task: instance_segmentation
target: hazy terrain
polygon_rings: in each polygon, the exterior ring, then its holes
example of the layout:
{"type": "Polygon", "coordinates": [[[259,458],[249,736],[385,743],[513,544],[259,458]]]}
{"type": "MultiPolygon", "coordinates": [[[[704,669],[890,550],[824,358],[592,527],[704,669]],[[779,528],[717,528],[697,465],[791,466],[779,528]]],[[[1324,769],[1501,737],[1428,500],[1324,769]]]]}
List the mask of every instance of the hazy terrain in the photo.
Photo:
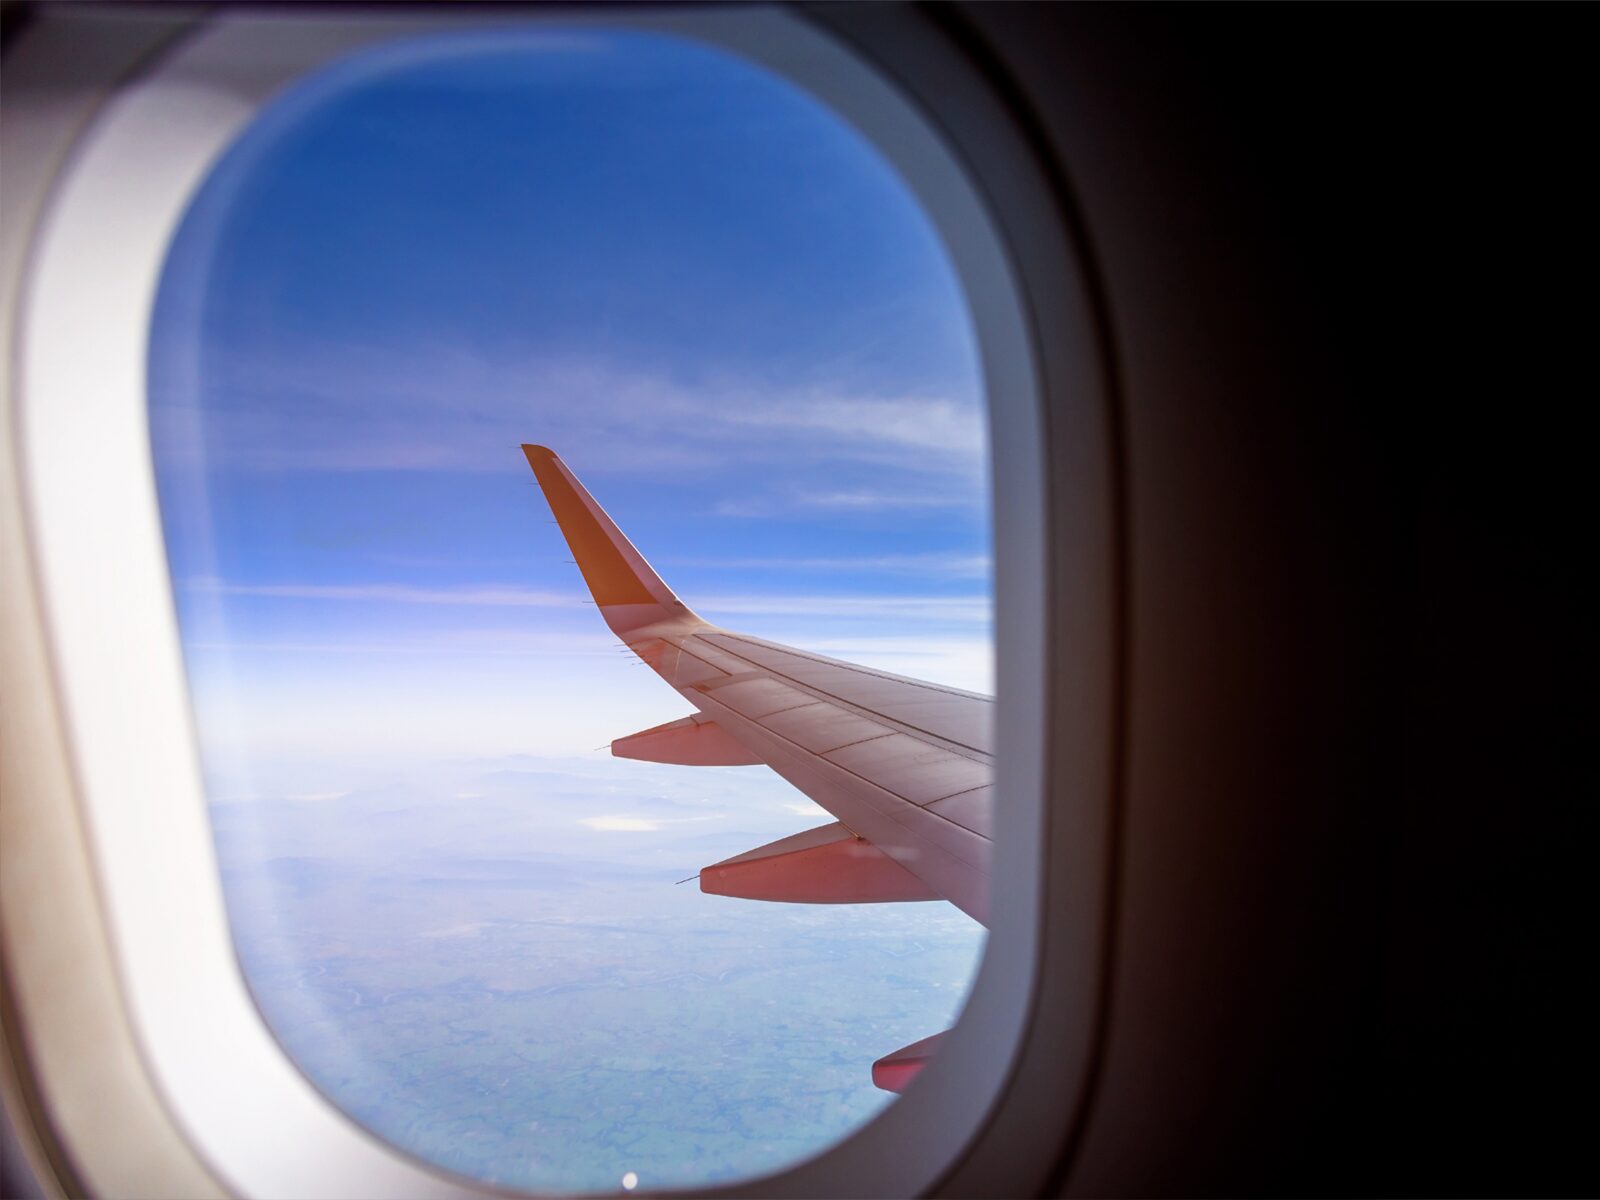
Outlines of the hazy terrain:
{"type": "Polygon", "coordinates": [[[592,763],[456,763],[423,772],[425,780],[328,794],[242,799],[213,806],[236,940],[259,1004],[276,1034],[317,1085],[374,1131],[435,1163],[485,1179],[547,1189],[613,1188],[629,1170],[647,1187],[738,1178],[804,1158],[846,1133],[891,1099],[869,1084],[872,1059],[946,1026],[957,1011],[982,943],[982,930],[945,903],[864,907],[775,906],[703,895],[683,879],[704,864],[827,817],[800,817],[803,799],[761,767],[700,771],[596,759],[592,763]]]}

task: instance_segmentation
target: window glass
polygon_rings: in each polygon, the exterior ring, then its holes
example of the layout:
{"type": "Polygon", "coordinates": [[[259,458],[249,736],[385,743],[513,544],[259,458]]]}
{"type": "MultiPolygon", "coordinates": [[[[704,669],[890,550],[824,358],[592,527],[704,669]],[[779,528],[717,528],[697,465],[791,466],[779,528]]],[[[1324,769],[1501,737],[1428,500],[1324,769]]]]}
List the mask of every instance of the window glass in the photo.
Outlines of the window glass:
{"type": "Polygon", "coordinates": [[[553,447],[680,596],[717,624],[825,655],[985,693],[992,686],[985,418],[974,341],[953,269],[914,198],[873,149],[837,117],[778,77],[708,46],[640,32],[562,27],[411,40],[341,61],[272,102],[211,172],[174,239],[158,299],[150,362],[151,427],[167,542],[217,849],[239,958],[264,1019],[308,1078],[351,1115],[407,1153],[484,1180],[543,1191],[692,1186],[768,1172],[820,1152],[894,1100],[871,1084],[872,1061],[954,1023],[983,946],[983,929],[948,903],[800,906],[705,895],[692,882],[700,867],[832,819],[765,767],[676,767],[611,758],[611,740],[688,714],[684,700],[624,649],[599,618],[518,444],[553,447]]]}

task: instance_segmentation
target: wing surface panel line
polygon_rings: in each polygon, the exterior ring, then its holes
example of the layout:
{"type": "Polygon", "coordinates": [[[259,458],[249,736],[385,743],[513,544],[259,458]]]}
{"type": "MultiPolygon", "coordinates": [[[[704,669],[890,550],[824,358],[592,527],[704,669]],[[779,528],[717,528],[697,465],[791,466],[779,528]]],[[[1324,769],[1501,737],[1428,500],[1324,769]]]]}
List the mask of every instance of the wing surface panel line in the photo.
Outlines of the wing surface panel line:
{"type": "MultiPolygon", "coordinates": [[[[853,742],[849,742],[820,753],[819,757],[856,746],[861,745],[887,737],[893,736],[896,731],[886,731],[885,733],[859,739],[853,742]]],[[[779,736],[787,736],[785,735],[779,734],[779,736]]]]}
{"type": "Polygon", "coordinates": [[[994,782],[990,781],[941,796],[927,802],[919,807],[924,807],[993,787],[994,782]]]}
{"type": "MultiPolygon", "coordinates": [[[[925,812],[951,825],[986,841],[992,839],[940,813],[931,810],[930,805],[993,785],[991,781],[932,798],[924,803],[918,803],[901,796],[882,785],[835,761],[813,753],[783,734],[760,725],[759,721],[745,716],[726,706],[717,704],[724,711],[713,716],[727,728],[740,722],[755,727],[763,734],[783,742],[792,747],[796,753],[843,774],[900,804],[925,812]]],[[[889,811],[875,810],[887,816],[892,815],[889,811]]],[[[831,815],[834,810],[828,809],[831,815]]],[[[864,739],[868,741],[879,739],[864,739]]]]}
{"type": "MultiPolygon", "coordinates": [[[[992,755],[978,748],[948,738],[872,708],[836,695],[815,684],[797,679],[738,655],[736,651],[721,651],[757,668],[746,674],[729,675],[725,668],[695,652],[686,642],[692,643],[699,633],[672,636],[650,635],[674,646],[682,654],[712,669],[723,672],[725,678],[712,681],[712,686],[702,689],[701,685],[680,685],[658,670],[659,675],[692,702],[694,695],[707,695],[733,683],[762,678],[770,678],[810,695],[818,702],[828,704],[847,712],[896,727],[892,732],[901,732],[975,761],[992,762],[992,755]]],[[[832,660],[818,658],[811,660],[826,665],[835,665],[832,660]]],[[[884,674],[883,678],[898,680],[895,676],[884,674]]]]}
{"type": "MultiPolygon", "coordinates": [[[[949,738],[878,710],[872,709],[829,692],[819,686],[785,674],[780,670],[743,657],[736,651],[725,651],[740,658],[788,686],[806,690],[830,703],[873,719],[900,726],[902,732],[948,747],[954,752],[977,761],[992,761],[992,755],[979,748],[949,738]]],[[[892,675],[861,670],[826,658],[814,658],[810,660],[823,665],[850,669],[898,682],[911,682],[892,675]]],[[[985,700],[989,699],[952,689],[929,687],[928,689],[964,697],[985,700]]],[[[696,633],[683,636],[687,641],[703,635],[696,633]]],[[[683,653],[693,653],[685,648],[683,653]]]]}
{"type": "MultiPolygon", "coordinates": [[[[816,703],[821,703],[893,728],[885,733],[830,749],[828,753],[854,745],[899,733],[919,740],[934,748],[947,750],[954,755],[979,763],[992,763],[992,755],[964,743],[953,741],[938,734],[909,723],[900,718],[837,696],[813,685],[774,673],[771,677],[792,688],[808,691],[816,703]]],[[[691,694],[713,696],[723,681],[717,681],[719,686],[702,690],[694,686],[678,687],[679,692],[692,700],[691,694]]],[[[807,706],[803,704],[766,714],[761,718],[752,718],[739,714],[744,719],[757,723],[769,716],[807,706]]]]}

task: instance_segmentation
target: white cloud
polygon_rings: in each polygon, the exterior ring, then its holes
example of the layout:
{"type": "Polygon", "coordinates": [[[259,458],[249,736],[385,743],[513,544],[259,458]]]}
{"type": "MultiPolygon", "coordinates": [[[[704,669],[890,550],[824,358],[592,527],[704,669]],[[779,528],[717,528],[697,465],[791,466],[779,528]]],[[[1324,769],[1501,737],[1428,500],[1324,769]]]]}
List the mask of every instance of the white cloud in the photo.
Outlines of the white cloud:
{"type": "Polygon", "coordinates": [[[795,498],[803,505],[815,508],[842,510],[882,510],[967,507],[971,505],[971,497],[949,491],[923,493],[899,491],[895,492],[857,491],[802,492],[795,498]]]}
{"type": "Polygon", "coordinates": [[[783,809],[794,814],[810,818],[831,819],[831,815],[819,806],[809,801],[788,802],[782,805],[783,809]]]}
{"type": "Polygon", "coordinates": [[[987,595],[951,596],[762,594],[711,596],[697,597],[695,608],[704,614],[765,615],[806,615],[815,617],[884,618],[947,622],[986,622],[991,618],[992,602],[987,595]]]}
{"type": "Polygon", "coordinates": [[[942,578],[985,578],[992,572],[992,559],[986,554],[926,553],[846,557],[810,557],[682,558],[662,560],[668,564],[717,569],[752,570],[785,570],[893,573],[942,578]]]}
{"type": "Polygon", "coordinates": [[[845,380],[797,387],[739,378],[681,380],[647,369],[544,358],[513,361],[449,344],[419,345],[398,359],[392,348],[342,345],[291,357],[220,360],[207,407],[200,412],[183,396],[154,396],[152,408],[164,465],[193,464],[220,454],[224,466],[267,471],[503,471],[517,461],[517,444],[531,440],[554,446],[567,460],[610,473],[666,475],[713,466],[736,454],[742,461],[856,461],[923,476],[974,478],[983,467],[986,434],[983,401],[970,380],[944,395],[882,395],[845,380]]]}
{"type": "Polygon", "coordinates": [[[817,510],[837,512],[906,512],[927,510],[976,508],[979,502],[977,495],[967,489],[948,488],[937,491],[918,491],[902,489],[893,491],[849,490],[819,491],[794,491],[781,494],[744,495],[720,499],[711,509],[718,516],[764,519],[794,517],[798,511],[817,510]]]}
{"type": "Polygon", "coordinates": [[[611,815],[613,816],[599,816],[581,819],[579,823],[597,831],[608,832],[655,832],[660,830],[666,822],[648,818],[611,815]]]}
{"type": "MultiPolygon", "coordinates": [[[[698,595],[694,606],[703,613],[742,615],[802,614],[823,617],[889,617],[899,620],[982,622],[990,620],[992,605],[989,595],[821,595],[805,593],[746,594],[698,595]]],[[[492,584],[439,588],[380,583],[354,585],[286,584],[234,584],[211,578],[186,580],[185,590],[275,598],[466,607],[533,607],[578,608],[586,602],[582,595],[492,584]]],[[[496,631],[484,631],[479,638],[498,640],[502,635],[496,631]]]]}
{"type": "Polygon", "coordinates": [[[473,585],[451,588],[426,588],[400,584],[374,583],[343,585],[290,583],[280,584],[249,584],[229,583],[209,576],[185,581],[182,586],[189,591],[289,599],[306,599],[436,605],[511,607],[579,607],[585,600],[580,594],[524,588],[513,585],[473,585]]]}
{"type": "Polygon", "coordinates": [[[542,629],[497,628],[491,625],[452,628],[387,626],[378,638],[363,630],[342,638],[324,622],[309,630],[279,630],[276,636],[253,638],[207,636],[184,642],[187,651],[249,655],[262,652],[280,655],[347,655],[373,657],[438,657],[511,659],[588,660],[617,657],[632,658],[604,625],[591,617],[578,628],[542,629]]]}
{"type": "Polygon", "coordinates": [[[953,455],[969,454],[983,445],[982,410],[977,406],[934,397],[899,397],[839,396],[815,393],[787,399],[786,403],[763,406],[750,405],[719,408],[719,416],[733,426],[755,429],[810,432],[842,440],[900,446],[953,455]]]}

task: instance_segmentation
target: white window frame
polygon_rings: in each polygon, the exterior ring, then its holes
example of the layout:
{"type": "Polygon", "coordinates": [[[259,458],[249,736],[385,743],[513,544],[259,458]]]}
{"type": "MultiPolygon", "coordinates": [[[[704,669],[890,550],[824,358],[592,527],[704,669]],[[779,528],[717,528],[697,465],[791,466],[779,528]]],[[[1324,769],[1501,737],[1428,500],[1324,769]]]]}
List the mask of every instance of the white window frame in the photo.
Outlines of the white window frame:
{"type": "MultiPolygon", "coordinates": [[[[870,8],[805,15],[774,8],[606,10],[553,17],[239,10],[204,16],[157,58],[117,84],[75,139],[27,247],[27,272],[6,323],[15,333],[12,445],[27,543],[31,585],[41,600],[58,706],[127,1022],[171,1122],[228,1189],[244,1196],[488,1196],[504,1192],[417,1161],[360,1128],[314,1088],[283,1052],[255,1010],[233,952],[211,836],[156,500],[145,399],[150,316],[167,249],[188,201],[218,156],[283,85],[354,49],[410,34],[513,24],[611,26],[689,36],[757,62],[816,96],[860,130],[908,182],[946,243],[972,311],[991,416],[996,562],[997,808],[991,938],[965,1012],[915,1089],[838,1145],[781,1173],[700,1195],[916,1194],[972,1186],[1016,1194],[1038,1186],[1084,1103],[1098,1037],[1115,731],[1111,444],[1101,352],[1080,261],[1054,187],[1016,120],[951,43],[914,11],[870,8]]],[[[48,881],[23,900],[49,912],[48,881]]],[[[63,1131],[80,1156],[94,1153],[84,1135],[63,1131]]]]}

